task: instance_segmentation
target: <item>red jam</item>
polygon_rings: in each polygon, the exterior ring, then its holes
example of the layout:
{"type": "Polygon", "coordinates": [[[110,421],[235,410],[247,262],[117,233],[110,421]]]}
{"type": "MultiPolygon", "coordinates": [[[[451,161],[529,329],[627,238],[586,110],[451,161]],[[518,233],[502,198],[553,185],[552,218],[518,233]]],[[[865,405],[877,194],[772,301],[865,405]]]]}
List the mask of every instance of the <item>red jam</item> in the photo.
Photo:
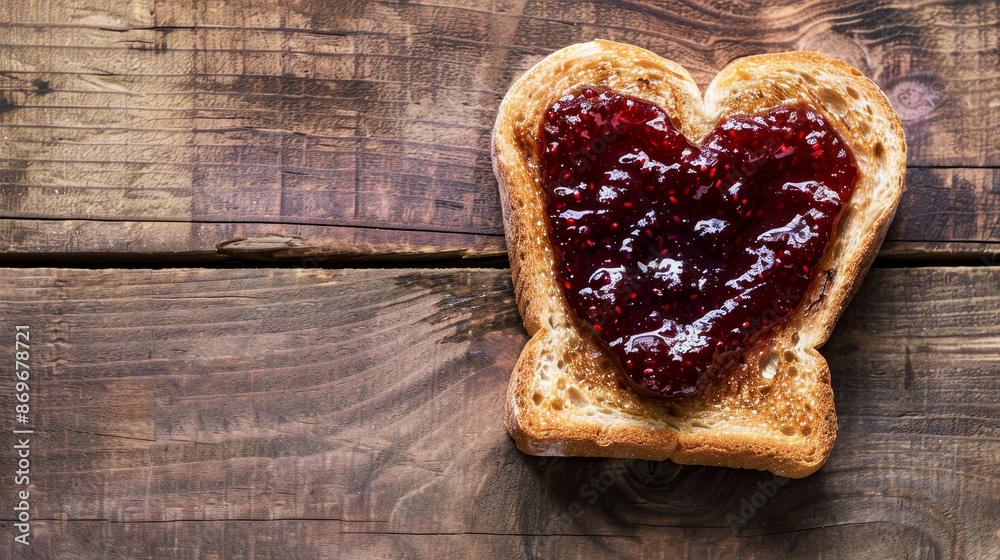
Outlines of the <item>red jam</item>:
{"type": "Polygon", "coordinates": [[[782,105],[761,114],[732,116],[719,123],[700,148],[687,142],[660,107],[616,92],[588,90],[561,98],[547,112],[541,144],[543,176],[552,241],[559,255],[559,278],[570,305],[580,319],[597,330],[639,392],[666,398],[692,396],[738,356],[760,333],[789,315],[799,304],[843,207],[852,194],[857,171],[847,147],[819,114],[800,105],[782,105]]]}

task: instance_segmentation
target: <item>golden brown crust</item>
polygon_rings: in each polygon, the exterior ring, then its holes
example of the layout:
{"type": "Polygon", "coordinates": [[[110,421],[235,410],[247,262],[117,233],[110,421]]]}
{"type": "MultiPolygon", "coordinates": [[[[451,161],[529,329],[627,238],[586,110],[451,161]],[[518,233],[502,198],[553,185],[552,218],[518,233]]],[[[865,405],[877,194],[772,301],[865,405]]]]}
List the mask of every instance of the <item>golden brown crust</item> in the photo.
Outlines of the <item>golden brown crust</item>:
{"type": "Polygon", "coordinates": [[[684,68],[638,47],[604,41],[569,46],[548,56],[515,82],[501,104],[492,139],[494,168],[499,184],[516,298],[531,340],[526,344],[510,381],[505,423],[520,449],[531,454],[629,457],[761,469],[792,477],[806,476],[824,464],[836,436],[836,420],[828,366],[817,350],[826,340],[871,263],[886,232],[901,193],[905,169],[905,146],[898,118],[877,86],[847,64],[819,53],[799,52],[739,58],[720,73],[702,96],[684,68]],[[851,148],[859,170],[856,187],[802,302],[789,318],[748,350],[742,361],[727,370],[721,381],[690,401],[666,402],[639,396],[619,383],[617,367],[603,345],[577,327],[562,291],[556,284],[554,260],[538,170],[538,140],[544,111],[558,98],[590,85],[611,89],[661,105],[688,139],[700,142],[724,115],[762,111],[786,102],[803,102],[818,110],[851,148]]]}

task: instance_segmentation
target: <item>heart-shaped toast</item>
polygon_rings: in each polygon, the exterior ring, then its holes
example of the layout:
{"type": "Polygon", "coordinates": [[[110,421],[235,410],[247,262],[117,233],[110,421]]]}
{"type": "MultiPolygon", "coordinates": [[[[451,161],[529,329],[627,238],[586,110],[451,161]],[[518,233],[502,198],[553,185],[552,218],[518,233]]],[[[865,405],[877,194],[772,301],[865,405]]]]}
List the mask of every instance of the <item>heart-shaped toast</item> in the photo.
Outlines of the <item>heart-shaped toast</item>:
{"type": "Polygon", "coordinates": [[[905,169],[905,145],[899,121],[882,92],[858,71],[825,55],[801,52],[750,57],[734,61],[715,78],[703,97],[684,68],[640,48],[604,41],[569,46],[543,59],[513,85],[502,102],[493,135],[494,168],[499,181],[516,299],[531,339],[522,352],[509,385],[506,416],[507,429],[524,452],[546,455],[615,456],[764,469],[787,476],[805,476],[822,466],[835,440],[836,422],[828,366],[817,350],[825,341],[877,252],[901,193],[905,169]]]}

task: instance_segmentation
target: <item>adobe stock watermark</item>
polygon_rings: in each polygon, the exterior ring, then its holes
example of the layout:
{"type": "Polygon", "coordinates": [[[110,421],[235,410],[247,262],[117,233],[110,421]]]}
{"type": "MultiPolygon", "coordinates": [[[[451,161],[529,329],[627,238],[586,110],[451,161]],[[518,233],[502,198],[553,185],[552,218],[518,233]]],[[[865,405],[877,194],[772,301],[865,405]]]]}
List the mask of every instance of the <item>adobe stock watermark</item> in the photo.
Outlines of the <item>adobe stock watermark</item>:
{"type": "Polygon", "coordinates": [[[758,481],[747,490],[745,495],[741,497],[738,508],[730,512],[725,517],[725,521],[735,533],[744,527],[763,509],[768,505],[782,487],[788,483],[790,479],[779,475],[773,475],[768,479],[758,481]]]}
{"type": "Polygon", "coordinates": [[[31,466],[31,435],[34,431],[27,426],[31,424],[33,403],[30,384],[31,378],[31,330],[29,325],[19,325],[14,327],[13,338],[14,344],[13,385],[15,402],[13,416],[16,423],[13,432],[15,440],[13,447],[17,468],[12,476],[16,490],[13,510],[15,519],[13,524],[15,531],[14,541],[23,545],[29,545],[31,536],[30,522],[31,518],[30,492],[27,488],[30,484],[31,466]]]}
{"type": "Polygon", "coordinates": [[[569,533],[578,518],[583,516],[587,510],[588,506],[593,506],[607,490],[616,484],[627,471],[627,467],[622,459],[613,459],[606,461],[600,472],[582,483],[576,493],[580,498],[568,504],[564,510],[559,512],[550,518],[543,528],[543,537],[537,542],[534,552],[536,557],[547,558],[552,551],[555,538],[569,533]]]}

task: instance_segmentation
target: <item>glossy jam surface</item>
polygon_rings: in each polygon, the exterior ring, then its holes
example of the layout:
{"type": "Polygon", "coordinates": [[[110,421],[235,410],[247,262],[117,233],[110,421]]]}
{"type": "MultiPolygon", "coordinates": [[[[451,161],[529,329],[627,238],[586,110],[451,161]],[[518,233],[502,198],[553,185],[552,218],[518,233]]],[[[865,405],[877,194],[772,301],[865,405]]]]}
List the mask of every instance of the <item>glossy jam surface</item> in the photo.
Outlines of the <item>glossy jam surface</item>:
{"type": "Polygon", "coordinates": [[[570,304],[582,321],[593,326],[617,357],[632,382],[643,393],[669,398],[695,394],[762,332],[788,315],[800,302],[843,207],[851,196],[857,171],[847,147],[819,114],[803,106],[783,105],[761,114],[732,116],[719,123],[700,148],[687,142],[661,108],[626,95],[589,90],[559,99],[547,112],[540,149],[551,239],[559,255],[559,278],[570,304]]]}

